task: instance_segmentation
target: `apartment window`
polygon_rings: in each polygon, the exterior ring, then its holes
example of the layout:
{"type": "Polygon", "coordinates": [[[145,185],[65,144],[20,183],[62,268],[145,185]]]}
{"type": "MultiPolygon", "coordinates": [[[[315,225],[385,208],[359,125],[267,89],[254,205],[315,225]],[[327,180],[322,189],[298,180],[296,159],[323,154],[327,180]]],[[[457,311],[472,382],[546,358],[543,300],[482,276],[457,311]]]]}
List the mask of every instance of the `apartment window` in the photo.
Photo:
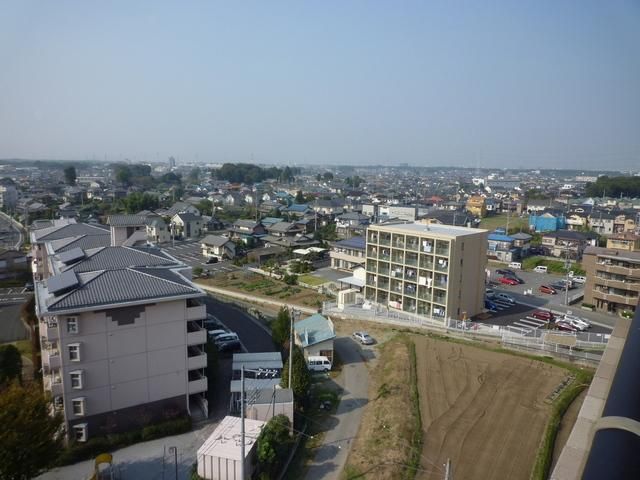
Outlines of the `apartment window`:
{"type": "Polygon", "coordinates": [[[67,333],[72,334],[77,334],[79,330],[78,329],[78,318],[76,317],[67,317],[66,322],[67,329],[67,333]]]}
{"type": "Polygon", "coordinates": [[[85,423],[81,423],[83,424],[77,424],[72,427],[74,440],[78,442],[86,442],[88,438],[87,426],[89,426],[85,423]]]}
{"type": "Polygon", "coordinates": [[[73,344],[69,344],[68,346],[69,360],[77,362],[80,361],[80,345],[79,343],[75,343],[73,344]]]}
{"type": "Polygon", "coordinates": [[[76,389],[82,389],[83,387],[83,374],[82,370],[74,370],[76,371],[71,371],[70,374],[71,388],[76,389]]]}
{"type": "Polygon", "coordinates": [[[85,397],[78,397],[72,399],[72,411],[75,416],[84,416],[85,414],[85,397]]]}

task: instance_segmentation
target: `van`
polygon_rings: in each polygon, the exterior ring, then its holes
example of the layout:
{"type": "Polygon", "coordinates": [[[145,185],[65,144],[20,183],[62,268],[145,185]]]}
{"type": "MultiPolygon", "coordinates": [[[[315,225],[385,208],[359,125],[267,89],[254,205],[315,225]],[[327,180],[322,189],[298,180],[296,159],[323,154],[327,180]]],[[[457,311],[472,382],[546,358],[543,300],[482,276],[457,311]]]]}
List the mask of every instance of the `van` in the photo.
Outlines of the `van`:
{"type": "Polygon", "coordinates": [[[521,269],[522,267],[521,263],[519,262],[511,262],[509,265],[510,268],[517,269],[521,269]]]}
{"type": "Polygon", "coordinates": [[[545,266],[539,265],[534,268],[534,270],[535,272],[540,273],[547,273],[548,268],[545,266]]]}
{"type": "Polygon", "coordinates": [[[310,356],[307,360],[307,365],[309,370],[313,372],[327,372],[332,369],[332,365],[330,360],[325,356],[310,356]]]}

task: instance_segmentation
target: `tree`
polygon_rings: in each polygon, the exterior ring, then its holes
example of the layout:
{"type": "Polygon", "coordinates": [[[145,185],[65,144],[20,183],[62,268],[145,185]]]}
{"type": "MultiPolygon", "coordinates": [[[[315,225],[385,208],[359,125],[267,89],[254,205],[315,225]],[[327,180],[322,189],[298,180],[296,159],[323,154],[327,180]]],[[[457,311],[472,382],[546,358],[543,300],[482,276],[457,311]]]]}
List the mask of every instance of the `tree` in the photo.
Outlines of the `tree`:
{"type": "Polygon", "coordinates": [[[334,179],[334,175],[330,172],[325,172],[323,175],[324,180],[327,181],[332,180],[334,179]]]}
{"type": "Polygon", "coordinates": [[[22,381],[22,359],[19,350],[12,344],[0,345],[0,387],[5,384],[15,379],[22,381]]]}
{"type": "Polygon", "coordinates": [[[75,167],[71,165],[72,166],[65,167],[63,171],[64,172],[65,182],[69,185],[74,185],[76,181],[77,176],[76,175],[76,171],[75,167]]]}
{"type": "Polygon", "coordinates": [[[286,345],[289,340],[290,332],[290,317],[289,310],[285,307],[281,307],[275,320],[272,325],[272,338],[276,346],[281,350],[286,345]]]}
{"type": "Polygon", "coordinates": [[[291,425],[289,418],[285,415],[276,415],[270,419],[262,429],[257,440],[257,456],[260,474],[260,478],[268,479],[277,477],[286,459],[293,440],[289,432],[291,425]]]}
{"type": "Polygon", "coordinates": [[[33,478],[53,463],[57,458],[62,447],[62,440],[59,430],[63,421],[59,414],[51,415],[49,411],[50,403],[45,397],[40,386],[36,382],[24,387],[13,381],[0,395],[0,461],[0,478],[8,480],[25,480],[33,478]]]}
{"type": "Polygon", "coordinates": [[[281,387],[288,388],[288,377],[291,360],[293,357],[292,387],[294,395],[297,399],[301,400],[305,399],[310,386],[311,380],[310,373],[307,366],[304,354],[300,347],[294,345],[293,354],[289,356],[289,358],[285,364],[282,373],[281,387]]]}
{"type": "Polygon", "coordinates": [[[300,204],[305,203],[305,197],[302,191],[300,190],[298,190],[296,194],[295,201],[295,203],[300,204]]]}

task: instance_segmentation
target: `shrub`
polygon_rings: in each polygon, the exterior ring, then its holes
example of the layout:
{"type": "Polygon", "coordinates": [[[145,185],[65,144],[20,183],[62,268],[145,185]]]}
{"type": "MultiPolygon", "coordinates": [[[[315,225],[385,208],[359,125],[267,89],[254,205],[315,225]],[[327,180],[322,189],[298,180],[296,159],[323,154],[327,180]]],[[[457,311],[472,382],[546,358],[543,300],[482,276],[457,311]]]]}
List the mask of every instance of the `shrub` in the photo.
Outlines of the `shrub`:
{"type": "Polygon", "coordinates": [[[180,418],[157,424],[150,425],[142,429],[141,437],[143,441],[159,438],[170,435],[174,435],[187,432],[191,429],[191,417],[183,417],[180,418]]]}

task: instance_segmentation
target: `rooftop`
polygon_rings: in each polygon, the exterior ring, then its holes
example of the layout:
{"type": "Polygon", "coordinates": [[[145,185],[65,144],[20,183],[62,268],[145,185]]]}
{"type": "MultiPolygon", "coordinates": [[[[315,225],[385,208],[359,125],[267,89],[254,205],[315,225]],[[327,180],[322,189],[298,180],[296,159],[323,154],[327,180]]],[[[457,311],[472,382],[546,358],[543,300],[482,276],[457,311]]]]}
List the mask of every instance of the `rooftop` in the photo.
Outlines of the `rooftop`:
{"type": "Polygon", "coordinates": [[[294,329],[301,342],[303,348],[312,345],[332,339],[336,337],[335,330],[331,321],[320,314],[315,314],[304,319],[294,323],[294,329]]]}
{"type": "Polygon", "coordinates": [[[366,243],[365,237],[357,236],[344,240],[337,241],[333,243],[333,247],[356,249],[365,251],[366,243]]]}
{"type": "Polygon", "coordinates": [[[463,236],[483,234],[488,232],[488,230],[447,225],[435,224],[426,224],[417,222],[415,223],[403,223],[380,225],[373,225],[368,228],[373,229],[378,231],[409,234],[422,235],[451,238],[455,238],[463,236]]]}
{"type": "MultiPolygon", "coordinates": [[[[231,416],[225,416],[211,435],[197,451],[197,457],[200,458],[204,455],[234,460],[240,460],[241,456],[240,434],[241,426],[240,418],[231,416]]],[[[256,441],[265,422],[245,418],[245,457],[249,455],[256,441]]]]}

